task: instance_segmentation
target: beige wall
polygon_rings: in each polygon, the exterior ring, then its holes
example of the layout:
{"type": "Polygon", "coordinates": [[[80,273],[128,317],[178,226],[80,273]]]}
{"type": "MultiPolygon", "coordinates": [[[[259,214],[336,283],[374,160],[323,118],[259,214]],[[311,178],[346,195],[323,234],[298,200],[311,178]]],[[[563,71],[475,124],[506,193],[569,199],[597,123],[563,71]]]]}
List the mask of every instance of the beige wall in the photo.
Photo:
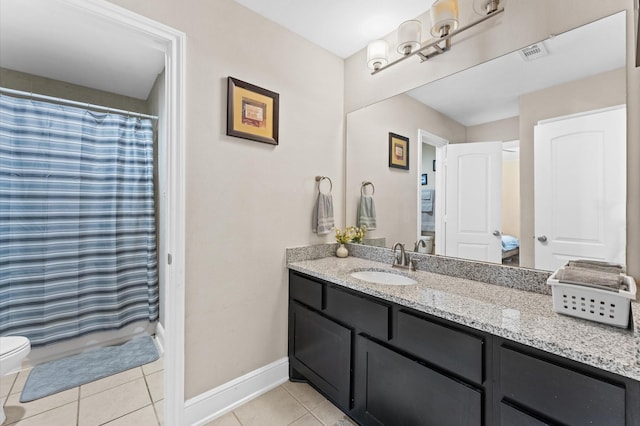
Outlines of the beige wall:
{"type": "Polygon", "coordinates": [[[119,109],[143,113],[149,113],[149,105],[146,100],[142,100],[73,84],[38,76],[4,68],[0,68],[0,86],[7,88],[71,100],[119,109]]]}
{"type": "Polygon", "coordinates": [[[519,184],[520,180],[520,166],[519,159],[504,159],[503,163],[502,190],[502,225],[501,230],[503,234],[513,236],[520,239],[520,188],[519,184]]]}
{"type": "Polygon", "coordinates": [[[347,152],[346,209],[347,225],[355,224],[357,205],[360,195],[360,186],[363,181],[372,181],[376,187],[375,198],[378,228],[367,235],[372,238],[385,237],[388,247],[397,241],[405,243],[408,247],[416,241],[418,234],[418,210],[416,189],[419,185],[418,152],[418,130],[422,129],[454,143],[466,141],[466,131],[462,125],[406,95],[399,95],[347,115],[347,152]],[[410,141],[409,155],[410,167],[408,171],[388,167],[388,132],[408,137],[410,141]]]}
{"type": "Polygon", "coordinates": [[[479,142],[503,141],[519,140],[519,117],[516,116],[487,123],[467,127],[467,142],[479,142]]]}
{"type": "MultiPolygon", "coordinates": [[[[502,15],[487,22],[454,39],[452,50],[425,63],[409,60],[372,77],[366,66],[366,48],[348,58],[345,63],[345,110],[349,112],[445,76],[529,45],[554,34],[561,33],[623,10],[627,10],[627,67],[626,71],[627,91],[630,95],[627,100],[627,135],[628,139],[627,158],[627,218],[640,217],[640,170],[636,165],[640,156],[640,144],[634,142],[640,140],[640,96],[634,95],[640,92],[640,68],[635,68],[635,30],[633,0],[540,0],[536,1],[514,0],[506,3],[506,10],[502,15]]],[[[640,280],[640,264],[634,260],[640,256],[640,221],[627,220],[627,256],[628,272],[640,280]]],[[[469,11],[471,0],[462,0],[460,4],[461,22],[468,22],[473,19],[469,11]]],[[[531,171],[523,168],[521,172],[523,181],[529,180],[531,171]]],[[[533,207],[523,199],[522,212],[533,207]]],[[[388,40],[395,43],[395,35],[389,35],[388,40]]],[[[423,22],[428,26],[428,17],[424,17],[423,22]]]]}
{"type": "Polygon", "coordinates": [[[152,2],[133,0],[112,0],[117,4],[182,31],[187,34],[186,95],[187,122],[186,171],[186,298],[185,397],[191,398],[287,355],[287,276],[284,257],[286,247],[331,241],[334,236],[319,237],[311,232],[311,210],[316,197],[315,175],[327,175],[333,180],[333,194],[337,223],[343,223],[343,61],[335,56],[230,0],[202,1],[157,0],[152,2]],[[280,93],[280,144],[275,146],[226,136],[226,79],[228,75],[280,93]]]}
{"type": "MultiPolygon", "coordinates": [[[[522,267],[534,267],[534,189],[533,185],[534,175],[534,126],[541,120],[623,104],[627,101],[625,69],[618,69],[580,80],[525,95],[520,98],[520,166],[521,216],[521,232],[520,263],[522,267]]],[[[638,182],[628,184],[629,200],[638,195],[633,193],[639,189],[638,182]]],[[[628,161],[633,159],[634,144],[629,143],[628,161]]],[[[640,236],[628,233],[628,238],[637,241],[640,236]]],[[[628,262],[629,270],[637,266],[637,262],[628,262]]],[[[630,125],[635,124],[638,120],[629,115],[630,125]]],[[[628,249],[627,259],[633,259],[633,252],[628,249]]],[[[627,211],[628,223],[633,222],[632,217],[627,211]]],[[[638,96],[628,96],[629,101],[638,96]]]]}

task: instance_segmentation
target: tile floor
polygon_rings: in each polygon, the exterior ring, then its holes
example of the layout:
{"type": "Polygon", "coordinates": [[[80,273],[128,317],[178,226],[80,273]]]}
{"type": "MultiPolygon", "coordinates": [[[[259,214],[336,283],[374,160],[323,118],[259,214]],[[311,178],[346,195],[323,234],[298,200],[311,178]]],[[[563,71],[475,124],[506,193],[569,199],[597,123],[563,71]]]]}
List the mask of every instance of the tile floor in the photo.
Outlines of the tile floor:
{"type": "MultiPolygon", "coordinates": [[[[19,398],[27,378],[29,370],[0,378],[0,398],[6,398],[4,407],[7,419],[3,426],[96,426],[100,425],[119,426],[163,426],[163,359],[158,361],[28,403],[20,403],[19,398]]],[[[206,424],[210,426],[355,426],[352,421],[308,384],[288,382],[206,424]]]]}
{"type": "Polygon", "coordinates": [[[0,378],[0,398],[6,398],[4,406],[7,418],[3,426],[13,425],[20,426],[96,426],[100,425],[119,426],[133,425],[138,426],[157,426],[163,424],[163,380],[164,364],[162,359],[100,380],[27,403],[20,403],[19,398],[30,370],[26,370],[0,378]]]}
{"type": "Polygon", "coordinates": [[[303,383],[286,382],[282,385],[241,406],[221,417],[206,424],[206,426],[322,426],[355,426],[354,422],[310,386],[303,383]]]}

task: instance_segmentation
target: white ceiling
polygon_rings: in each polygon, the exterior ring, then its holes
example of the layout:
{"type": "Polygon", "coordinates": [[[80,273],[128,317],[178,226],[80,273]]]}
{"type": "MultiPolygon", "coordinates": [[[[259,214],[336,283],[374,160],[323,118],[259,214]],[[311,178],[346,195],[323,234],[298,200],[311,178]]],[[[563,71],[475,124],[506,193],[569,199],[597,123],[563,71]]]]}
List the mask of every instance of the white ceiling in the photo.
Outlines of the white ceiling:
{"type": "Polygon", "coordinates": [[[145,100],[157,76],[164,69],[164,53],[150,36],[142,36],[101,17],[84,13],[69,4],[56,0],[0,0],[0,67],[6,68],[145,100]]]}
{"type": "Polygon", "coordinates": [[[371,41],[382,37],[392,32],[402,22],[417,17],[429,9],[436,0],[266,0],[234,0],[250,9],[296,33],[342,58],[346,58],[363,48],[371,41]]]}

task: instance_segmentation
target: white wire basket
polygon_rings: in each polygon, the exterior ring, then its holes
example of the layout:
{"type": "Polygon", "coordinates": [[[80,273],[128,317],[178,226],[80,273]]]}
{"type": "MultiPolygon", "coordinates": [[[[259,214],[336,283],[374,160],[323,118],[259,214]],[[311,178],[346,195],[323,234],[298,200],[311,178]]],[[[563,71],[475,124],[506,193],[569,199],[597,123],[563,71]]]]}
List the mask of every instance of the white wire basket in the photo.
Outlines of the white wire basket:
{"type": "Polygon", "coordinates": [[[553,307],[555,312],[624,328],[628,327],[630,304],[631,300],[635,300],[637,291],[635,280],[631,277],[623,275],[623,281],[627,286],[628,290],[609,291],[591,287],[559,282],[556,278],[557,270],[546,282],[552,287],[553,307]]]}

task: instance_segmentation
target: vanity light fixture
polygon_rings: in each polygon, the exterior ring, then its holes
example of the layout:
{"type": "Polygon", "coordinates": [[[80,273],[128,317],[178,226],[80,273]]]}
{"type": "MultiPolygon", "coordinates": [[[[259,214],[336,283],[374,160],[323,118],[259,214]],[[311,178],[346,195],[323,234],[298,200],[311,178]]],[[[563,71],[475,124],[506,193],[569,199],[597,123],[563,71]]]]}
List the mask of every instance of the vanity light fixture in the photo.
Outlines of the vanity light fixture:
{"type": "Polygon", "coordinates": [[[483,17],[465,26],[459,28],[458,11],[458,0],[436,0],[429,11],[432,24],[430,32],[434,39],[421,42],[421,23],[417,20],[404,21],[397,29],[398,44],[396,50],[403,56],[389,63],[388,52],[388,43],[384,40],[377,40],[370,43],[367,48],[367,65],[372,71],[372,76],[412,56],[417,56],[421,62],[450,50],[452,37],[465,31],[503,12],[504,8],[500,6],[501,0],[474,0],[473,5],[474,11],[483,17]]]}

